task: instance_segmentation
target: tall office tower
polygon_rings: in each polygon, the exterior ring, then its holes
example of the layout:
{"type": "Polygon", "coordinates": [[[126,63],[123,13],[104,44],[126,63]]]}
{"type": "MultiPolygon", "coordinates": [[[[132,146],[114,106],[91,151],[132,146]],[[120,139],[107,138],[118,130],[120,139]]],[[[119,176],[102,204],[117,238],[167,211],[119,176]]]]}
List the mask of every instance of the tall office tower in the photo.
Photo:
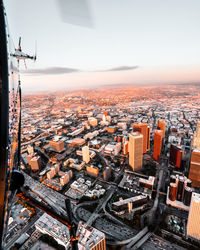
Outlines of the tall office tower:
{"type": "Polygon", "coordinates": [[[137,170],[142,168],[143,162],[143,135],[138,132],[134,132],[130,134],[129,135],[129,164],[132,168],[133,170],[137,170]]]}
{"type": "Polygon", "coordinates": [[[41,164],[41,160],[40,156],[36,156],[32,158],[31,158],[30,162],[31,170],[35,171],[39,170],[41,164]]]}
{"type": "Polygon", "coordinates": [[[189,174],[189,179],[193,180],[192,181],[192,186],[196,187],[200,187],[200,150],[195,149],[192,151],[191,158],[189,174]]]}
{"type": "Polygon", "coordinates": [[[146,123],[134,123],[133,126],[133,131],[136,132],[140,132],[143,136],[143,153],[144,155],[147,151],[148,137],[148,124],[146,123]]]}
{"type": "Polygon", "coordinates": [[[90,161],[89,148],[88,146],[84,146],[83,148],[82,146],[82,158],[84,162],[88,163],[90,161]]]}
{"type": "Polygon", "coordinates": [[[106,250],[106,245],[105,234],[102,232],[86,224],[84,224],[81,220],[78,225],[77,235],[79,235],[78,248],[80,250],[106,250]]]}
{"type": "Polygon", "coordinates": [[[190,205],[188,220],[187,227],[187,235],[198,240],[200,240],[200,194],[196,193],[192,193],[192,197],[190,205]]]}
{"type": "Polygon", "coordinates": [[[64,149],[64,143],[61,139],[61,141],[51,140],[53,141],[49,141],[49,145],[51,149],[52,150],[58,152],[62,152],[64,149]]]}
{"type": "Polygon", "coordinates": [[[181,147],[177,145],[173,145],[173,143],[170,148],[170,162],[173,164],[178,168],[180,168],[181,164],[182,157],[183,153],[183,151],[181,147]]]}
{"type": "Polygon", "coordinates": [[[154,147],[153,158],[157,161],[159,161],[161,152],[162,144],[162,130],[155,130],[154,137],[154,147]]]}
{"type": "Polygon", "coordinates": [[[197,123],[196,132],[194,133],[193,142],[193,147],[196,149],[200,150],[200,119],[197,123]]]}
{"type": "Polygon", "coordinates": [[[151,127],[152,126],[148,125],[148,130],[147,143],[147,151],[151,150],[150,149],[150,139],[151,131],[151,127]]]}
{"type": "Polygon", "coordinates": [[[162,133],[162,138],[166,137],[165,136],[165,121],[161,120],[158,120],[157,124],[157,128],[158,130],[162,130],[163,134],[162,133]]]}

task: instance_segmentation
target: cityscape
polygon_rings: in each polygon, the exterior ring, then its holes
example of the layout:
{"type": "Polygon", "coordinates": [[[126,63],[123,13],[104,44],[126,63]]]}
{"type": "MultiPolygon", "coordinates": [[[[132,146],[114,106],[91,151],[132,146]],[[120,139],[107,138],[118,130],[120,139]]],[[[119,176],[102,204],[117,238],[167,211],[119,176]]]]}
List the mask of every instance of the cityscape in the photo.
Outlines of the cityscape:
{"type": "Polygon", "coordinates": [[[34,94],[24,94],[22,101],[21,162],[20,168],[25,178],[25,183],[14,199],[8,224],[5,249],[71,249],[70,228],[66,221],[67,216],[65,201],[67,197],[70,201],[74,222],[77,226],[78,249],[200,249],[200,89],[200,84],[187,84],[106,86],[96,88],[34,94]]]}
{"type": "Polygon", "coordinates": [[[200,65],[199,0],[138,1],[134,0],[42,0],[18,0],[6,1],[0,0],[0,188],[0,250],[155,250],[200,250],[200,65]]]}

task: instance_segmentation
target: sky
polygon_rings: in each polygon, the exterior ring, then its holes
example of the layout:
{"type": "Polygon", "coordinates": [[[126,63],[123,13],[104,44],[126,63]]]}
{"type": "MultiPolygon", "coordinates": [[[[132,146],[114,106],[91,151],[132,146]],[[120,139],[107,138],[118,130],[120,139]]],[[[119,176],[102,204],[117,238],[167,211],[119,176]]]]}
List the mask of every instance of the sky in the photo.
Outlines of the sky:
{"type": "Polygon", "coordinates": [[[84,12],[83,0],[13,0],[11,1],[4,1],[8,18],[10,34],[15,45],[17,47],[19,36],[22,36],[22,50],[27,53],[34,54],[36,40],[37,42],[37,58],[36,62],[27,61],[27,71],[21,62],[21,73],[23,91],[40,91],[92,87],[108,84],[149,84],[158,83],[163,84],[177,82],[200,82],[200,33],[199,29],[200,19],[200,0],[170,0],[166,1],[156,0],[85,0],[89,19],[80,19],[84,12]],[[69,23],[70,18],[73,23],[79,21],[87,27],[69,23]],[[69,6],[59,5],[63,1],[68,1],[69,6]],[[80,2],[77,6],[71,3],[80,2]]]}

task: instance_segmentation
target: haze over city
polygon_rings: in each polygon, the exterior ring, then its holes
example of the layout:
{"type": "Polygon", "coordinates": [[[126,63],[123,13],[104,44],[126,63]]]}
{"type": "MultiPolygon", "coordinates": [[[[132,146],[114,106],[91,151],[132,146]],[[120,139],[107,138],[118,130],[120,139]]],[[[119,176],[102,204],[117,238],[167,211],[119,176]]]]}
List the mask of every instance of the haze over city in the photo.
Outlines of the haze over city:
{"type": "Polygon", "coordinates": [[[200,37],[199,28],[200,18],[199,14],[200,4],[198,0],[187,1],[171,0],[164,3],[158,0],[144,1],[146,0],[137,1],[127,0],[126,2],[118,0],[88,1],[92,23],[92,27],[82,27],[63,22],[60,17],[60,13],[57,1],[49,0],[39,1],[23,0],[4,3],[7,9],[9,24],[15,48],[21,35],[22,39],[22,49],[30,54],[34,52],[35,46],[37,40],[37,63],[29,63],[27,71],[21,64],[23,91],[33,91],[91,87],[108,84],[159,84],[187,82],[200,82],[200,76],[200,37]]]}

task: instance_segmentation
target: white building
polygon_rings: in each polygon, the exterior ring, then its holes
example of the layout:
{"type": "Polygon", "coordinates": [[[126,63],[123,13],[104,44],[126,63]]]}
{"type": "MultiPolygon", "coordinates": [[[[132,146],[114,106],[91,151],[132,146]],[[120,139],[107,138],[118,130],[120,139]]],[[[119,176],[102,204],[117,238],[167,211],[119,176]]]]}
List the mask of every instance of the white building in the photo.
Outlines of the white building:
{"type": "Polygon", "coordinates": [[[89,163],[90,159],[89,148],[88,146],[84,146],[82,149],[82,158],[84,162],[89,163]]]}

